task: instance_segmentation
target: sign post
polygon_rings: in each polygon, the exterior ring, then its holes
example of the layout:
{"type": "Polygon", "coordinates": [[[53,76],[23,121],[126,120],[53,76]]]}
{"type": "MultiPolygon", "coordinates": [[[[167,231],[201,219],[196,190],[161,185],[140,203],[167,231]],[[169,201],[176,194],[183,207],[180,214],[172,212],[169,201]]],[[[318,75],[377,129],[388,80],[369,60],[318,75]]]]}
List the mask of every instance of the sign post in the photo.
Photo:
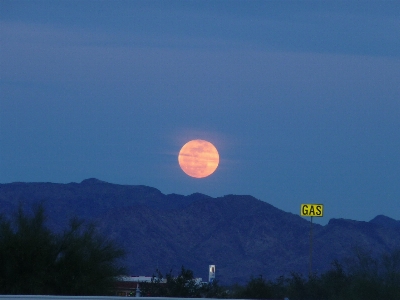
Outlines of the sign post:
{"type": "Polygon", "coordinates": [[[313,225],[312,220],[313,217],[323,217],[323,214],[324,208],[323,204],[301,204],[301,210],[300,215],[303,216],[307,216],[311,217],[310,220],[310,235],[309,266],[309,276],[313,275],[312,274],[312,260],[313,236],[312,229],[313,225]]]}
{"type": "Polygon", "coordinates": [[[215,272],[216,270],[215,265],[209,265],[209,283],[212,283],[215,279],[215,272]]]}

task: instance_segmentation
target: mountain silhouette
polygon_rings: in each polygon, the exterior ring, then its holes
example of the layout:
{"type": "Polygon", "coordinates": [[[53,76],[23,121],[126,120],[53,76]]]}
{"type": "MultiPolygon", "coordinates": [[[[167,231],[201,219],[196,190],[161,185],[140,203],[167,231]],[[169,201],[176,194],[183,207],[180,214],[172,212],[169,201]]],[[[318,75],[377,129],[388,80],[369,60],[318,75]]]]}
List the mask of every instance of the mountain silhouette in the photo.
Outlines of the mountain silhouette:
{"type": "MultiPolygon", "coordinates": [[[[208,280],[208,264],[216,264],[216,279],[225,284],[242,283],[250,279],[261,275],[265,278],[272,279],[295,272],[308,274],[310,241],[310,221],[297,215],[285,212],[265,202],[248,195],[230,195],[214,198],[198,193],[187,196],[173,194],[165,195],[155,188],[139,185],[121,185],[109,183],[92,178],[78,183],[61,184],[53,183],[18,183],[0,184],[0,213],[7,216],[14,213],[20,204],[27,212],[40,202],[45,206],[49,225],[54,231],[62,231],[72,217],[77,217],[96,224],[101,232],[124,248],[127,253],[125,264],[131,275],[141,275],[152,276],[158,268],[164,274],[171,270],[176,273],[180,270],[181,266],[193,270],[195,276],[208,280]]],[[[369,222],[340,219],[331,219],[327,225],[313,224],[313,272],[323,272],[329,269],[333,260],[352,256],[355,248],[361,248],[375,255],[400,247],[400,222],[384,216],[378,216],[369,222]]]]}

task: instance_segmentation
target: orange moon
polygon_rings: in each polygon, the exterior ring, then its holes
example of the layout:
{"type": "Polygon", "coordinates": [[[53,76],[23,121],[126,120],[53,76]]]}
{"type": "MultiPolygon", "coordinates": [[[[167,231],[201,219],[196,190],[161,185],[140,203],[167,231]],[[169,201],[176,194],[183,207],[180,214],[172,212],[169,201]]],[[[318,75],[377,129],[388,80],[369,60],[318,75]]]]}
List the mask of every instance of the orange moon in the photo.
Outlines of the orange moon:
{"type": "Polygon", "coordinates": [[[186,174],[192,177],[198,178],[202,178],[206,177],[210,175],[217,169],[219,162],[219,155],[217,150],[213,144],[207,141],[198,139],[190,141],[183,146],[180,151],[178,157],[178,161],[181,168],[186,174]]]}

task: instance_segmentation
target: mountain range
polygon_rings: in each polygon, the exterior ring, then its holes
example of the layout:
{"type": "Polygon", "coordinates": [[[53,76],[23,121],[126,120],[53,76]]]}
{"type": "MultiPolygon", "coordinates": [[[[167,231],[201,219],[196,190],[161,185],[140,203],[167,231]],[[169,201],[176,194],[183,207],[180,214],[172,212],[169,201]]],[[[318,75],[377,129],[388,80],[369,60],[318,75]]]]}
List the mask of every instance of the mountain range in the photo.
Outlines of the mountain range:
{"type": "MultiPolygon", "coordinates": [[[[187,196],[172,194],[165,195],[155,188],[139,185],[124,185],[112,184],[93,178],[77,183],[60,184],[56,183],[27,183],[19,182],[0,185],[0,214],[8,216],[16,212],[20,204],[25,211],[31,211],[35,204],[42,203],[46,210],[48,226],[57,232],[66,228],[70,219],[76,217],[96,224],[99,231],[126,250],[127,254],[124,264],[131,275],[140,275],[151,276],[158,269],[164,274],[172,270],[174,274],[180,271],[181,266],[193,270],[195,276],[208,280],[208,265],[216,264],[216,279],[224,284],[243,283],[253,277],[261,276],[270,279],[296,272],[306,275],[309,270],[310,238],[310,221],[292,213],[285,212],[265,202],[248,195],[227,195],[215,198],[198,193],[187,196]]],[[[331,219],[327,225],[313,224],[312,272],[323,272],[329,269],[333,260],[340,260],[353,255],[354,249],[359,248],[369,251],[374,256],[400,247],[400,221],[380,215],[368,222],[343,219],[331,219]]]]}

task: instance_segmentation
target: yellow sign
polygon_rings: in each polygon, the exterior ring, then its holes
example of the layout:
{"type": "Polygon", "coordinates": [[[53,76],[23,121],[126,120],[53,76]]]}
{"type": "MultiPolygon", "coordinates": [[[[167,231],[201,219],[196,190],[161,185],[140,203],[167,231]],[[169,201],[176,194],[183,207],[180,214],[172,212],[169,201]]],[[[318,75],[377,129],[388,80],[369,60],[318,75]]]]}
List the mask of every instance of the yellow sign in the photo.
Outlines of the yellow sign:
{"type": "Polygon", "coordinates": [[[323,204],[301,204],[301,216],[319,217],[323,217],[323,204]]]}

